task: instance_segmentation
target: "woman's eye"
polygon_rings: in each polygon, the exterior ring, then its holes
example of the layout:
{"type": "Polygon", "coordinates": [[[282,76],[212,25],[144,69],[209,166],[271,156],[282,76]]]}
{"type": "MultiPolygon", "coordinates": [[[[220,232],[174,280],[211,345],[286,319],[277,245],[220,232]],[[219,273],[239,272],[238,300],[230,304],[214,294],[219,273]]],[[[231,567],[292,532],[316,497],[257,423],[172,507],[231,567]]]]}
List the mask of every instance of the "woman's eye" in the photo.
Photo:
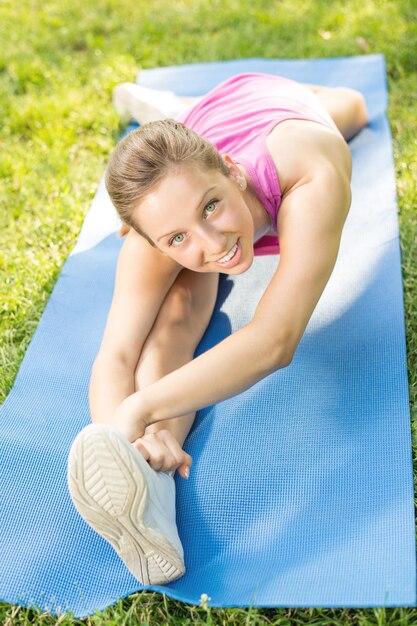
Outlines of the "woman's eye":
{"type": "Polygon", "coordinates": [[[217,200],[212,200],[206,205],[205,210],[209,212],[210,213],[212,213],[215,209],[218,202],[217,200]],[[214,207],[212,211],[209,210],[208,211],[209,207],[214,207]]]}
{"type": "Polygon", "coordinates": [[[178,237],[183,237],[183,234],[181,233],[176,235],[169,241],[169,245],[171,245],[175,242],[176,243],[182,243],[182,240],[178,241],[177,238],[178,237]]]}

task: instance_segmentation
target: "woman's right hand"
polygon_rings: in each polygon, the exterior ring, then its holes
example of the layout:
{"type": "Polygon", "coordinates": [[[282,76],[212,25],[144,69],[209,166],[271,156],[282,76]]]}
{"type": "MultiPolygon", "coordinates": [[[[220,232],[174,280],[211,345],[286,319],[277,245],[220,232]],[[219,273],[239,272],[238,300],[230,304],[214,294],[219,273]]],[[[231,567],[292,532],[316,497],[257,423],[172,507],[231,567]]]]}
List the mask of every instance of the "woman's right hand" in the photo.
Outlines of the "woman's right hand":
{"type": "Polygon", "coordinates": [[[183,478],[188,478],[186,472],[192,466],[192,457],[182,449],[176,439],[168,429],[161,429],[161,430],[144,434],[143,436],[135,440],[132,444],[138,449],[154,470],[164,472],[178,469],[178,471],[183,478]]]}

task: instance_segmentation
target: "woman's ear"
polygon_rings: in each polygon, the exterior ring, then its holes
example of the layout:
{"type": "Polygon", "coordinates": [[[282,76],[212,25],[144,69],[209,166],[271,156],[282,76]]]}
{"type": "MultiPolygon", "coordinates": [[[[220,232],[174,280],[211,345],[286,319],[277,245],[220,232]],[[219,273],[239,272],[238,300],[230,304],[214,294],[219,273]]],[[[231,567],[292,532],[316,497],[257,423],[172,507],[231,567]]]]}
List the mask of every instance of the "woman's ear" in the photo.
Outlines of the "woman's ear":
{"type": "Polygon", "coordinates": [[[240,188],[246,188],[246,180],[238,166],[228,154],[222,154],[222,158],[229,169],[229,176],[234,178],[237,183],[238,183],[240,188]]]}
{"type": "Polygon", "coordinates": [[[229,169],[230,174],[232,174],[233,170],[236,169],[237,169],[237,167],[232,158],[229,154],[221,154],[223,160],[226,165],[229,169]]]}
{"type": "Polygon", "coordinates": [[[229,166],[231,162],[232,164],[232,160],[230,156],[231,155],[225,154],[227,153],[222,153],[221,156],[226,165],[228,165],[229,166]]]}
{"type": "Polygon", "coordinates": [[[241,175],[240,169],[238,167],[230,155],[231,154],[222,154],[222,158],[226,165],[229,169],[229,176],[234,176],[232,177],[236,178],[241,175]]]}

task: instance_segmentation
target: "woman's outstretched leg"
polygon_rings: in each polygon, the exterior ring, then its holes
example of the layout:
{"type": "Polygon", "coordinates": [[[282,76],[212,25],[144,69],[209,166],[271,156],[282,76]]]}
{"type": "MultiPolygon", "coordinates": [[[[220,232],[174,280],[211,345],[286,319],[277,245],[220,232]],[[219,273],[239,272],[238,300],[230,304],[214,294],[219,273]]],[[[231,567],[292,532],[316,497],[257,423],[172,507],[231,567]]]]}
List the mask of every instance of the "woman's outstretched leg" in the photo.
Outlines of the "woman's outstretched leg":
{"type": "MultiPolygon", "coordinates": [[[[131,573],[145,585],[165,584],[174,581],[185,573],[184,552],[176,523],[176,489],[173,475],[163,471],[155,471],[141,453],[117,428],[108,424],[92,423],[79,432],[72,445],[68,458],[68,487],[75,507],[88,524],[110,543],[131,573]]],[[[137,384],[148,385],[191,359],[194,351],[210,320],[216,299],[219,274],[198,274],[189,270],[182,270],[167,295],[145,344],[135,375],[137,384]]],[[[164,428],[169,430],[181,446],[194,420],[195,413],[149,426],[147,430],[164,428]]]]}

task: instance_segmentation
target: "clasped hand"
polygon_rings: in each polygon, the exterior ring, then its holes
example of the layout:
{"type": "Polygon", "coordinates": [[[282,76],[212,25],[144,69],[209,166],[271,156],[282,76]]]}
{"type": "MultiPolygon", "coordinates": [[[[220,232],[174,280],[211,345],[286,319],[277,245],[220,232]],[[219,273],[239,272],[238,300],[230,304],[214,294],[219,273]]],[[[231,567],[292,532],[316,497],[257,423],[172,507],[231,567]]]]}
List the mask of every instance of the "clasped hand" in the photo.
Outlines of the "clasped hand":
{"type": "Polygon", "coordinates": [[[158,431],[146,433],[142,437],[135,440],[132,445],[142,454],[154,470],[164,472],[178,469],[178,471],[183,478],[188,478],[186,472],[191,467],[192,461],[192,457],[181,448],[178,442],[173,435],[168,429],[162,429],[158,431]]]}
{"type": "Polygon", "coordinates": [[[168,429],[162,429],[158,431],[146,433],[146,429],[151,423],[144,408],[141,404],[139,391],[123,400],[116,410],[113,417],[115,425],[144,457],[154,470],[163,472],[177,469],[183,478],[188,478],[186,470],[190,468],[192,463],[192,457],[182,449],[176,439],[168,429]]]}

